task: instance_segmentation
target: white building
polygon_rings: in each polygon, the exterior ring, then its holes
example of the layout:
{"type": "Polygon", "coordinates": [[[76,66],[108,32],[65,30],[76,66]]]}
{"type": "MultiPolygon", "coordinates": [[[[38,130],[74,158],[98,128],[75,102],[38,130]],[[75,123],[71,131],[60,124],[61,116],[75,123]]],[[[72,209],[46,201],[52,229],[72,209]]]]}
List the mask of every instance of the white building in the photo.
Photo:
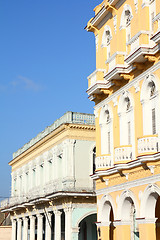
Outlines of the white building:
{"type": "Polygon", "coordinates": [[[11,198],[2,202],[1,205],[2,211],[9,211],[12,219],[12,240],[45,240],[96,240],[96,207],[93,180],[88,176],[94,173],[95,145],[95,136],[94,115],[78,113],[68,112],[57,120],[20,149],[13,154],[13,159],[9,164],[12,168],[12,189],[11,198]]]}

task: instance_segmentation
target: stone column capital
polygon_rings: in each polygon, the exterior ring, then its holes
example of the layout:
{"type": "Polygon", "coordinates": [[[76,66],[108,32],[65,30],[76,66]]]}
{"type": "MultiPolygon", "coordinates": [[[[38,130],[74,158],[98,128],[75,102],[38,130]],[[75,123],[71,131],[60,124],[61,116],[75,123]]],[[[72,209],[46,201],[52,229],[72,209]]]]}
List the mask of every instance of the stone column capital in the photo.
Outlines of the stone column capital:
{"type": "Polygon", "coordinates": [[[22,222],[22,218],[18,218],[17,220],[19,224],[20,223],[22,222]]]}
{"type": "Polygon", "coordinates": [[[42,219],[43,217],[43,215],[42,214],[38,214],[36,215],[38,219],[42,219]]]}
{"type": "Polygon", "coordinates": [[[70,214],[73,210],[73,207],[67,207],[63,209],[65,213],[69,213],[70,211],[70,214]]]}
{"type": "Polygon", "coordinates": [[[35,220],[36,217],[34,215],[30,215],[32,216],[29,216],[30,220],[35,220]]]}
{"type": "Polygon", "coordinates": [[[158,218],[136,218],[136,222],[139,224],[155,224],[157,219],[158,218]]]}
{"type": "Polygon", "coordinates": [[[58,210],[54,210],[54,214],[57,216],[61,216],[62,212],[58,210]]]}

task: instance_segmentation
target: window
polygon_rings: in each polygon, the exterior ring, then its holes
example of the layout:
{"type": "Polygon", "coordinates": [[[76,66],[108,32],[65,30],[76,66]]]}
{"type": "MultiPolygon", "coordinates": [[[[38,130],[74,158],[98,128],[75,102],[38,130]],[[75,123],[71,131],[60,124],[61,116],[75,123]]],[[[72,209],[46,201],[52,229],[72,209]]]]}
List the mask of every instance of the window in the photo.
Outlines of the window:
{"type": "Polygon", "coordinates": [[[158,134],[159,132],[159,123],[158,125],[159,119],[159,114],[157,114],[159,110],[159,94],[157,90],[157,81],[156,77],[152,74],[150,74],[146,76],[143,83],[141,93],[141,100],[143,112],[143,135],[151,135],[158,134]]]}
{"type": "Polygon", "coordinates": [[[95,173],[96,167],[95,161],[96,157],[96,147],[94,147],[93,152],[93,175],[95,173]]]}
{"type": "Polygon", "coordinates": [[[134,142],[134,138],[133,140],[134,132],[134,118],[133,103],[129,91],[125,91],[121,96],[119,101],[118,112],[120,124],[120,146],[127,145],[132,145],[133,148],[134,142]]]}
{"type": "Polygon", "coordinates": [[[17,178],[15,178],[14,181],[13,191],[13,195],[17,195],[17,178]]]}
{"type": "Polygon", "coordinates": [[[155,108],[153,108],[152,111],[152,134],[156,134],[156,119],[155,108]]]}
{"type": "Polygon", "coordinates": [[[110,154],[110,132],[108,132],[108,154],[110,154]]]}
{"type": "Polygon", "coordinates": [[[106,48],[107,53],[106,51],[107,59],[110,58],[111,55],[110,50],[110,44],[112,37],[111,30],[109,26],[107,26],[109,25],[105,26],[104,32],[102,38],[102,43],[101,47],[104,48],[102,47],[106,47],[106,48]]]}
{"type": "Polygon", "coordinates": [[[32,187],[35,187],[36,185],[36,168],[32,169],[32,187]]]}
{"type": "Polygon", "coordinates": [[[131,20],[131,14],[130,10],[125,10],[125,16],[126,26],[128,26],[130,24],[131,20]]]}
{"type": "Polygon", "coordinates": [[[152,12],[151,15],[151,27],[152,25],[151,29],[153,32],[154,28],[154,21],[153,23],[154,16],[154,12],[152,12]]]}
{"type": "Polygon", "coordinates": [[[153,0],[150,0],[149,3],[149,8],[150,22],[150,30],[153,31],[154,29],[154,24],[153,20],[155,16],[156,12],[156,3],[155,2],[157,1],[153,0]]]}
{"type": "Polygon", "coordinates": [[[108,105],[104,105],[101,111],[100,119],[101,135],[101,154],[112,154],[113,148],[113,123],[111,114],[111,110],[110,110],[108,105]]]}
{"type": "Polygon", "coordinates": [[[131,145],[131,124],[129,120],[128,125],[128,145],[131,145]]]}
{"type": "Polygon", "coordinates": [[[25,176],[26,178],[26,184],[25,189],[26,187],[26,192],[28,192],[29,180],[29,172],[26,172],[25,176]]]}

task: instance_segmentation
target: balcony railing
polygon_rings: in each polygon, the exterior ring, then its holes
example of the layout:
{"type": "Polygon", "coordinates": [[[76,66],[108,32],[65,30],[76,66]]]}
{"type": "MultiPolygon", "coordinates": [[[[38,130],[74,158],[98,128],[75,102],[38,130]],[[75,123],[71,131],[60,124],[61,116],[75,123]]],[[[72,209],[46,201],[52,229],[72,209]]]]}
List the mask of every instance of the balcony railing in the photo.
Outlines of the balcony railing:
{"type": "Polygon", "coordinates": [[[125,62],[129,64],[129,65],[133,63],[142,63],[146,62],[147,58],[146,60],[145,55],[149,54],[152,55],[154,54],[154,50],[155,42],[150,39],[151,35],[151,32],[147,31],[141,31],[139,32],[129,40],[127,44],[128,48],[128,54],[125,60],[125,62]]]}
{"type": "Polygon", "coordinates": [[[132,146],[130,145],[125,145],[127,146],[123,146],[115,148],[115,162],[123,161],[127,161],[132,160],[132,146]]]}
{"type": "Polygon", "coordinates": [[[158,136],[156,135],[149,135],[139,138],[138,139],[138,153],[140,154],[149,153],[153,153],[158,151],[158,136]]]}
{"type": "Polygon", "coordinates": [[[112,166],[111,154],[110,156],[110,154],[105,156],[96,157],[96,170],[102,168],[108,168],[112,166]]]}

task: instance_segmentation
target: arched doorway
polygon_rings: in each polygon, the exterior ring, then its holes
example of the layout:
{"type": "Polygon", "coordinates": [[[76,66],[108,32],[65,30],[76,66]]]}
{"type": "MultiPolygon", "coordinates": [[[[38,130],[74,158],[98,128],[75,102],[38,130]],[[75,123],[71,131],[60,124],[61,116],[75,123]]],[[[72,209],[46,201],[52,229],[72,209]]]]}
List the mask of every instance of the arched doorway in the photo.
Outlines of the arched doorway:
{"type": "Polygon", "coordinates": [[[156,203],[155,212],[155,218],[157,218],[156,223],[156,240],[160,240],[160,197],[159,195],[156,203]]]}
{"type": "Polygon", "coordinates": [[[139,238],[139,231],[138,226],[136,222],[136,208],[134,203],[131,197],[126,197],[123,203],[122,208],[122,221],[125,220],[129,221],[131,225],[130,226],[130,232],[131,240],[138,240],[139,238]]]}
{"type": "Polygon", "coordinates": [[[113,224],[114,220],[114,216],[112,207],[111,206],[110,213],[110,219],[109,217],[110,223],[109,235],[109,239],[111,240],[114,240],[114,230],[115,228],[113,224]]]}
{"type": "Polygon", "coordinates": [[[95,222],[97,221],[97,217],[96,214],[92,214],[88,216],[83,219],[79,224],[79,229],[80,227],[78,238],[78,240],[97,240],[97,230],[95,222]]]}

